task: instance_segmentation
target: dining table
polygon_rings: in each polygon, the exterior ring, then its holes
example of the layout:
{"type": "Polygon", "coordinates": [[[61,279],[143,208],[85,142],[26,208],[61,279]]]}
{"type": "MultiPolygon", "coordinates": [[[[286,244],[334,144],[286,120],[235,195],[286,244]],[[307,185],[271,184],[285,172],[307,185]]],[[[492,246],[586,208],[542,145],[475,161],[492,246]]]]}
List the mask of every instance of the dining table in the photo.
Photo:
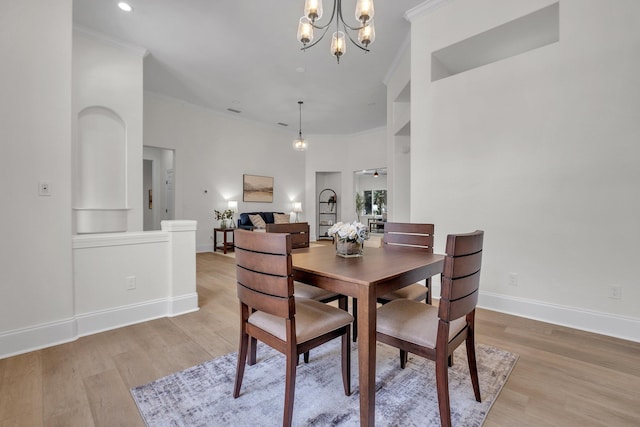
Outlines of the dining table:
{"type": "Polygon", "coordinates": [[[429,278],[442,272],[444,261],[444,255],[430,253],[417,248],[384,244],[381,248],[365,247],[362,256],[345,258],[337,255],[334,247],[330,245],[317,246],[293,251],[292,257],[294,280],[312,285],[358,299],[357,312],[358,354],[358,375],[360,406],[360,426],[375,426],[376,338],[376,321],[377,297],[421,280],[429,278]]]}

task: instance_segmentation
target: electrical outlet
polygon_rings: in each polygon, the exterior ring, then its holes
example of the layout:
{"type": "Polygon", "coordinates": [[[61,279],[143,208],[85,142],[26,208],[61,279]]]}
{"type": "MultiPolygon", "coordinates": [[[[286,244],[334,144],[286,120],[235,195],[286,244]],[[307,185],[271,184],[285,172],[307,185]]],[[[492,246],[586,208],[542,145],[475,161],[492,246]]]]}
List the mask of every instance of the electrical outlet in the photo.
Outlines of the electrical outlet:
{"type": "Polygon", "coordinates": [[[608,292],[608,298],[613,299],[621,299],[622,295],[622,286],[616,285],[609,285],[608,292]]]}
{"type": "Polygon", "coordinates": [[[508,278],[508,282],[509,286],[517,287],[518,285],[518,274],[516,273],[509,273],[508,278]]]}
{"type": "Polygon", "coordinates": [[[39,195],[42,196],[51,196],[51,187],[49,182],[47,181],[41,181],[38,183],[38,187],[39,195]]]}
{"type": "Polygon", "coordinates": [[[127,290],[135,290],[136,288],[136,276],[131,276],[126,278],[127,290]]]}

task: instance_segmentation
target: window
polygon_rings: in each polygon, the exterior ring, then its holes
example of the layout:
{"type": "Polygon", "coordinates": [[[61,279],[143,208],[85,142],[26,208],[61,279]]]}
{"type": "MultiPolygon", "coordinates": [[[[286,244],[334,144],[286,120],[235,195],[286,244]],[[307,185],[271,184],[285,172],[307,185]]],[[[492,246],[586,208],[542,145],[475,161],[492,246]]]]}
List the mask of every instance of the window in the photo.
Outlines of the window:
{"type": "Polygon", "coordinates": [[[386,212],[387,198],[387,190],[364,190],[364,207],[365,215],[381,215],[386,212]]]}

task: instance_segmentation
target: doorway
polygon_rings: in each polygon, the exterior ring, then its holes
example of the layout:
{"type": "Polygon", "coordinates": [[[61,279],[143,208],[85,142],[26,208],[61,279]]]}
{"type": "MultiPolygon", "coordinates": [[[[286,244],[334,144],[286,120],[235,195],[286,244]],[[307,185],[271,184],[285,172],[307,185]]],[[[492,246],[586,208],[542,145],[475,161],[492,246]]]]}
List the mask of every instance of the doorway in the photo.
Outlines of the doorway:
{"type": "Polygon", "coordinates": [[[161,221],[175,219],[175,199],[174,195],[175,183],[174,154],[174,150],[144,146],[143,151],[143,231],[161,230],[161,221]]]}

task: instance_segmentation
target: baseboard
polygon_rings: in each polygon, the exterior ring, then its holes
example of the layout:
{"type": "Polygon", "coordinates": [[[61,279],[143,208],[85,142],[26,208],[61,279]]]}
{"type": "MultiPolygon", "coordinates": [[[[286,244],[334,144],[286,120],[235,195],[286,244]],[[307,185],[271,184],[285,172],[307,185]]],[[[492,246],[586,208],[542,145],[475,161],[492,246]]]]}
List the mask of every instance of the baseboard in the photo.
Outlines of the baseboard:
{"type": "Polygon", "coordinates": [[[199,310],[198,303],[198,294],[194,292],[194,293],[174,298],[168,300],[169,305],[167,313],[167,317],[172,317],[197,311],[199,310]]]}
{"type": "Polygon", "coordinates": [[[202,253],[209,252],[213,252],[213,243],[210,243],[206,245],[197,245],[196,249],[196,253],[202,253]]]}
{"type": "Polygon", "coordinates": [[[73,341],[80,337],[164,317],[173,317],[198,310],[198,297],[197,292],[174,298],[159,299],[115,308],[76,315],[74,318],[7,332],[0,334],[0,359],[48,347],[73,341]]]}
{"type": "Polygon", "coordinates": [[[14,330],[0,334],[0,359],[9,357],[72,341],[77,338],[77,323],[75,318],[65,320],[47,323],[31,327],[14,330]]]}
{"type": "Polygon", "coordinates": [[[563,326],[637,342],[640,342],[640,319],[626,317],[543,302],[491,293],[480,292],[478,307],[563,326]]]}

